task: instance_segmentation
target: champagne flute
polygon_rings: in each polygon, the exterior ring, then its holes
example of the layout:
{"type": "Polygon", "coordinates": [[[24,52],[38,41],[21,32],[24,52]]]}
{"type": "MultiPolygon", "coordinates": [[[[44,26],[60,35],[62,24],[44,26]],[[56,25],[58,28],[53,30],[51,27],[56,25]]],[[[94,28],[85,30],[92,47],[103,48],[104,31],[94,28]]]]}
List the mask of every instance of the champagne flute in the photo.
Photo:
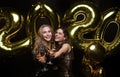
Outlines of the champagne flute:
{"type": "MultiPolygon", "coordinates": [[[[49,55],[48,59],[48,63],[46,64],[52,65],[53,64],[52,61],[52,57],[49,55]]],[[[55,48],[55,44],[54,41],[51,41],[51,45],[50,50],[54,49],[55,48]]]]}

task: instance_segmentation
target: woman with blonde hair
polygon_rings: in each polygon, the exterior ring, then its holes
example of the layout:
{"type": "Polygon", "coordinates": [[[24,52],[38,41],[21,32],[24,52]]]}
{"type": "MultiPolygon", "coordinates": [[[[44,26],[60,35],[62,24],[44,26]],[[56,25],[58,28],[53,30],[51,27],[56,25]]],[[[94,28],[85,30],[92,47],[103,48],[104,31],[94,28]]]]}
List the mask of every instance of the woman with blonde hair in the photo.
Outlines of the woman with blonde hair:
{"type": "Polygon", "coordinates": [[[51,48],[53,43],[53,31],[52,27],[48,24],[44,24],[40,26],[38,30],[38,32],[35,38],[35,41],[33,50],[32,54],[33,53],[35,59],[39,62],[40,66],[39,71],[36,72],[36,77],[48,77],[46,71],[48,71],[47,65],[48,59],[47,57],[50,57],[48,56],[48,52],[51,48]]]}

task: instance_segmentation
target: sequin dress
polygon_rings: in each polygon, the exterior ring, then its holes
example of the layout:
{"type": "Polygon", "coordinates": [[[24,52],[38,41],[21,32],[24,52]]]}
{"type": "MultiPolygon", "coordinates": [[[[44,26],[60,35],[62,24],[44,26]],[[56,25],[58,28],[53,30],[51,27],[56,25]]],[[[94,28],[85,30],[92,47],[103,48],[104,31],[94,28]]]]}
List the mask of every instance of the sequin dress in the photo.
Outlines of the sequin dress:
{"type": "MultiPolygon", "coordinates": [[[[68,53],[63,54],[57,58],[53,60],[55,67],[54,66],[56,77],[73,77],[72,70],[72,62],[74,58],[73,55],[73,51],[71,48],[71,51],[66,52],[68,53]]],[[[62,47],[60,46],[61,47],[57,47],[57,51],[58,50],[62,47]]]]}

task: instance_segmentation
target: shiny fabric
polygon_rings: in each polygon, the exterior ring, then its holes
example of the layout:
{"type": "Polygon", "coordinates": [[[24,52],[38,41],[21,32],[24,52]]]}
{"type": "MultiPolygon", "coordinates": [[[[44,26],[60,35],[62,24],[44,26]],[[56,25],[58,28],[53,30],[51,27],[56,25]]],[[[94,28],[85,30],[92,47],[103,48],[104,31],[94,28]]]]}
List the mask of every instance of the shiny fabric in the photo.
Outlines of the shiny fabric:
{"type": "Polygon", "coordinates": [[[55,71],[56,69],[57,76],[55,77],[73,77],[72,70],[72,62],[74,58],[73,55],[73,50],[70,51],[70,52],[63,54],[59,57],[54,60],[53,60],[55,68],[56,68],[55,71]]]}

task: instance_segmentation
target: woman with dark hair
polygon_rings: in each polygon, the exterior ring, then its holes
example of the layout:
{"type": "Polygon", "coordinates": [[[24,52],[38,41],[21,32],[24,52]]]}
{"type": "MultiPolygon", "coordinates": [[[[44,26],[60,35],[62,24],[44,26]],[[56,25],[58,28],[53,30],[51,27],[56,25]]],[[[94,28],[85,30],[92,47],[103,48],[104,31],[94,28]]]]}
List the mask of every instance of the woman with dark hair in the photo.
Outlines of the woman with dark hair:
{"type": "Polygon", "coordinates": [[[56,45],[55,49],[53,49],[50,51],[49,52],[53,60],[52,61],[54,65],[54,69],[55,71],[56,77],[73,77],[72,70],[72,66],[73,54],[72,47],[70,39],[68,30],[66,29],[68,28],[61,27],[57,29],[55,35],[55,45],[56,43],[55,47],[56,45]]]}

